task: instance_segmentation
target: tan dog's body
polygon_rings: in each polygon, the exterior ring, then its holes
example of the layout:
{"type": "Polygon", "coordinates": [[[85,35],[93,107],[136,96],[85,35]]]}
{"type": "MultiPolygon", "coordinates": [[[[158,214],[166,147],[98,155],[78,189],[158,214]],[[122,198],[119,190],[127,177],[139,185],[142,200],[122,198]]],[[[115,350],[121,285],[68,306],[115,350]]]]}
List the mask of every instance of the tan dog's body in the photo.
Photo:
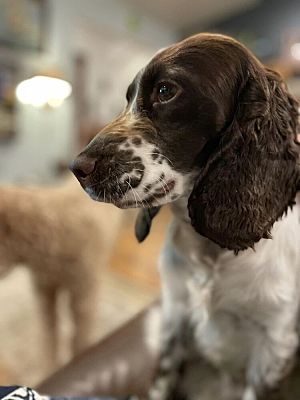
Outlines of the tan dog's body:
{"type": "Polygon", "coordinates": [[[75,353],[79,352],[95,339],[95,324],[98,315],[99,291],[101,276],[101,268],[107,263],[113,237],[120,220],[120,211],[112,207],[96,205],[84,194],[80,190],[77,184],[70,180],[59,187],[39,187],[25,188],[14,186],[1,187],[0,192],[0,231],[1,235],[0,250],[0,272],[2,276],[17,265],[24,265],[30,269],[40,300],[49,343],[49,350],[55,360],[57,348],[56,327],[56,304],[57,296],[62,290],[67,291],[70,297],[70,304],[75,330],[73,348],[75,353]]]}

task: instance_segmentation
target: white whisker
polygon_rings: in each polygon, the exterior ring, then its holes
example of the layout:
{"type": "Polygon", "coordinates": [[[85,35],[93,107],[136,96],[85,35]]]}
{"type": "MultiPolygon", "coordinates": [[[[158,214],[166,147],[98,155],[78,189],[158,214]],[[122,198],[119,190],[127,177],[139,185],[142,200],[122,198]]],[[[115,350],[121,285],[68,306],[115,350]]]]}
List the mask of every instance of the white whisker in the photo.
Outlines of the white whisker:
{"type": "MultiPolygon", "coordinates": [[[[131,189],[136,203],[136,208],[138,208],[138,202],[134,191],[129,181],[126,181],[126,182],[131,189]]],[[[128,177],[130,181],[130,176],[126,173],[126,174],[128,177]]]]}
{"type": "Polygon", "coordinates": [[[156,155],[160,156],[164,158],[168,161],[169,161],[169,162],[173,167],[174,165],[170,159],[164,155],[160,153],[156,152],[151,152],[153,153],[145,153],[148,155],[156,155]]]}
{"type": "MultiPolygon", "coordinates": [[[[155,200],[156,201],[158,202],[160,200],[154,195],[156,194],[151,193],[150,194],[155,200]]],[[[151,205],[152,204],[148,204],[150,203],[145,199],[144,198],[144,203],[145,201],[150,209],[151,205]]],[[[147,189],[147,186],[141,183],[140,185],[146,189],[147,189]]]]}
{"type": "MultiPolygon", "coordinates": [[[[133,189],[131,185],[130,186],[134,196],[135,196],[136,193],[136,195],[139,199],[141,203],[143,208],[145,208],[144,202],[146,202],[147,206],[150,207],[149,203],[145,200],[143,200],[137,191],[133,189]]],[[[129,178],[131,177],[127,174],[129,177],[129,178]]],[[[144,186],[143,184],[142,186],[144,186]]]]}
{"type": "Polygon", "coordinates": [[[167,183],[161,178],[158,178],[158,181],[162,183],[162,187],[164,191],[166,197],[168,197],[168,194],[165,188],[167,187],[167,183]]]}
{"type": "Polygon", "coordinates": [[[89,185],[90,188],[100,185],[107,181],[110,177],[109,176],[107,177],[101,181],[99,182],[97,182],[91,185],[89,185]]]}

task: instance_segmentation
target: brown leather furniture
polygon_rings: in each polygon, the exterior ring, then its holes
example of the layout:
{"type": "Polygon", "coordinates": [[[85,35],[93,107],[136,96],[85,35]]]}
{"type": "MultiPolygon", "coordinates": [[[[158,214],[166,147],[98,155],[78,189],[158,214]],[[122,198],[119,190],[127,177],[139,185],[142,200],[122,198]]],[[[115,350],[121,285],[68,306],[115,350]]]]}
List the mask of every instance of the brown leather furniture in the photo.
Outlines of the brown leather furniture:
{"type": "Polygon", "coordinates": [[[155,351],[148,346],[145,333],[145,327],[147,318],[151,310],[151,306],[149,309],[142,312],[122,327],[105,339],[74,359],[67,365],[40,384],[36,389],[40,393],[55,396],[94,396],[99,395],[123,396],[131,394],[140,395],[144,395],[147,391],[154,372],[157,359],[155,351]]]}
{"type": "MultiPolygon", "coordinates": [[[[102,396],[109,395],[118,397],[133,394],[142,396],[147,392],[157,364],[158,354],[151,350],[147,343],[145,331],[146,321],[151,311],[151,307],[138,315],[114,333],[76,358],[63,368],[47,379],[36,388],[41,394],[48,394],[54,396],[102,396]]],[[[292,372],[280,385],[279,389],[266,394],[261,400],[300,400],[300,356],[292,372]]]]}

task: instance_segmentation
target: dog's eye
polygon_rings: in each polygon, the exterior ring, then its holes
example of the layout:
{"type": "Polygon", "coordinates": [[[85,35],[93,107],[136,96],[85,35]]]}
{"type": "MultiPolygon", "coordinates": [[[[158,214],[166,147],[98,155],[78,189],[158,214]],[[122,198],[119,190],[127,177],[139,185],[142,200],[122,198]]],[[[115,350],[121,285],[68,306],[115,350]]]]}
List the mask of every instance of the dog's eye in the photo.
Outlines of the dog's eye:
{"type": "Polygon", "coordinates": [[[154,101],[156,102],[160,102],[161,103],[166,102],[174,98],[178,91],[177,85],[170,83],[163,82],[165,83],[160,83],[157,87],[156,93],[154,101]]]}

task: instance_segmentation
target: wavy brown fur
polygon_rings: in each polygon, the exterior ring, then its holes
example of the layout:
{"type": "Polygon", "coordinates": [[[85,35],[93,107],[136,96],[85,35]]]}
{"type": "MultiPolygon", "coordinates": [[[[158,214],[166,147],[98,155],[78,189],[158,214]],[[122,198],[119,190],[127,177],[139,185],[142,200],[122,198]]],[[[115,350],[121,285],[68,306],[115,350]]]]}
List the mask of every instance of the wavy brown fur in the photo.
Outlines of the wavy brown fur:
{"type": "Polygon", "coordinates": [[[223,247],[237,251],[251,247],[262,238],[269,238],[272,226],[294,202],[295,195],[300,185],[300,146],[297,142],[298,108],[296,100],[289,94],[285,85],[278,74],[264,67],[242,46],[233,40],[227,42],[225,48],[230,46],[230,57],[239,57],[240,68],[236,70],[233,80],[238,82],[234,117],[227,128],[222,131],[215,140],[214,149],[202,169],[189,200],[189,210],[192,224],[197,231],[223,247]]]}

